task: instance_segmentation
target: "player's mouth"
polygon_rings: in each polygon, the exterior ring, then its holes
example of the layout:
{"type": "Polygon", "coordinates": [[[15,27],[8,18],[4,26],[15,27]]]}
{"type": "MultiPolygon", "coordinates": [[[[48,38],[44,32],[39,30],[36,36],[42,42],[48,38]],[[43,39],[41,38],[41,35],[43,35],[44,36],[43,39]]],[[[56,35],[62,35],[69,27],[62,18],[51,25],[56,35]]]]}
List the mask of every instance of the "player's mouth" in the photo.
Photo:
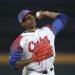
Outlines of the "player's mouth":
{"type": "Polygon", "coordinates": [[[31,24],[35,24],[36,23],[35,20],[31,20],[31,24]]]}

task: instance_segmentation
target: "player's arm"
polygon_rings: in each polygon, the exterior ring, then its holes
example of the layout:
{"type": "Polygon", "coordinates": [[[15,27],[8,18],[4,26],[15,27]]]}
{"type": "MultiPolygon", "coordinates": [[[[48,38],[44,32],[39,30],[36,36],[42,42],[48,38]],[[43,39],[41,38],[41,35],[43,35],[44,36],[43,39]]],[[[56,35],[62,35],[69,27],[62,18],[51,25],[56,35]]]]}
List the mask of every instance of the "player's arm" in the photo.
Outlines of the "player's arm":
{"type": "Polygon", "coordinates": [[[32,62],[31,58],[26,60],[23,60],[21,59],[23,51],[20,45],[20,41],[21,37],[20,35],[14,42],[11,47],[10,49],[9,62],[10,64],[13,69],[23,69],[24,67],[25,66],[31,63],[32,62]]]}
{"type": "Polygon", "coordinates": [[[21,60],[21,59],[17,61],[16,62],[15,64],[17,65],[15,66],[17,70],[18,69],[22,69],[29,64],[33,62],[32,59],[33,58],[28,58],[30,59],[21,60]]]}
{"type": "Polygon", "coordinates": [[[50,25],[51,29],[55,35],[61,30],[64,28],[68,19],[69,18],[65,15],[61,13],[51,12],[47,11],[43,11],[42,13],[41,11],[41,18],[45,17],[46,16],[54,20],[54,22],[53,22],[51,27],[50,25]]]}
{"type": "Polygon", "coordinates": [[[55,35],[61,30],[64,28],[67,22],[68,18],[66,15],[62,14],[59,14],[55,16],[54,21],[52,24],[51,29],[55,35]]]}

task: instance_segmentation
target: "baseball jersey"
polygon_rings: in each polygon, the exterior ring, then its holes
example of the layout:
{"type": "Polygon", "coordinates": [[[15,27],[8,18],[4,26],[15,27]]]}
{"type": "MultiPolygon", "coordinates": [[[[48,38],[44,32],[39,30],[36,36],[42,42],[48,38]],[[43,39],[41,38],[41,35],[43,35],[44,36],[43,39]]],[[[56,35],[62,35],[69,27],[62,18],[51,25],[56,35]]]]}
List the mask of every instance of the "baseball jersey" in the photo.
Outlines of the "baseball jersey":
{"type": "Polygon", "coordinates": [[[40,70],[41,71],[42,70],[51,68],[53,66],[55,59],[55,49],[54,44],[55,36],[59,31],[63,29],[66,23],[68,18],[63,14],[59,14],[61,15],[58,15],[52,24],[53,25],[47,25],[39,29],[38,28],[34,31],[36,32],[25,32],[25,31],[21,34],[19,36],[13,43],[10,49],[12,50],[10,50],[9,61],[10,63],[13,68],[15,68],[15,62],[19,60],[19,59],[24,60],[32,57],[33,52],[35,47],[42,42],[48,40],[50,44],[52,47],[54,54],[53,56],[40,62],[40,64],[37,62],[33,62],[26,66],[24,66],[28,69],[33,69],[39,71],[40,70]]]}

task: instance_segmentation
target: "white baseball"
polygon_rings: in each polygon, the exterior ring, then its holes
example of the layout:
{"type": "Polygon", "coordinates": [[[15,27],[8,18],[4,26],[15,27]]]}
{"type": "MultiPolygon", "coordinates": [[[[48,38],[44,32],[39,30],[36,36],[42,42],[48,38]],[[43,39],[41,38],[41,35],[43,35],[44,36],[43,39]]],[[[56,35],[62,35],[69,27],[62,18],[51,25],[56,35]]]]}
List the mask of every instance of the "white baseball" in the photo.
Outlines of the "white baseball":
{"type": "Polygon", "coordinates": [[[39,11],[37,13],[36,11],[36,16],[37,18],[41,16],[39,15],[41,15],[39,11]]]}

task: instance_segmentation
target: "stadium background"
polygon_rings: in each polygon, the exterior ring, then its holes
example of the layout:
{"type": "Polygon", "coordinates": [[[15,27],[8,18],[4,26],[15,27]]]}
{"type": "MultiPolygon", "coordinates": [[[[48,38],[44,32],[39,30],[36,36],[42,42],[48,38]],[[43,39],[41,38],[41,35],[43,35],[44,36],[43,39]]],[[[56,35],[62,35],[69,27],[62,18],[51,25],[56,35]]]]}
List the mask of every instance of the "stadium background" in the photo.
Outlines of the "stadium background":
{"type": "MultiPolygon", "coordinates": [[[[59,33],[58,34],[56,37],[55,43],[56,51],[57,55],[55,65],[55,69],[56,75],[75,75],[74,68],[75,70],[75,7],[74,9],[75,0],[0,0],[0,74],[3,75],[7,75],[5,74],[10,75],[10,74],[13,75],[21,75],[21,71],[16,71],[12,70],[8,62],[8,56],[11,44],[13,41],[23,30],[20,25],[17,19],[17,16],[20,10],[25,9],[32,9],[37,11],[38,10],[46,10],[58,12],[65,13],[69,18],[68,22],[64,30],[59,33]]],[[[43,22],[41,22],[39,22],[38,25],[39,28],[42,23],[43,22]]]]}

